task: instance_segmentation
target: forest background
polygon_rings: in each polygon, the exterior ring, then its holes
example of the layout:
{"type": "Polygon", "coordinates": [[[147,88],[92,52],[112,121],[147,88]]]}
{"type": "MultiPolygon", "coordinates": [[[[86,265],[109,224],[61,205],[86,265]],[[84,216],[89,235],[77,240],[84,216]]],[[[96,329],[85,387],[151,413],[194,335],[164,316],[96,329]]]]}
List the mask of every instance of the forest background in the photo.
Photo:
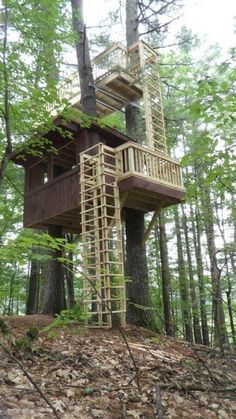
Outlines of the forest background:
{"type": "MultiPolygon", "coordinates": [[[[163,89],[164,109],[169,151],[171,155],[179,158],[184,168],[184,179],[186,190],[186,202],[180,206],[163,211],[156,223],[147,245],[150,292],[156,327],[159,331],[199,343],[210,344],[235,344],[236,276],[235,248],[236,234],[235,191],[235,127],[236,91],[235,49],[234,44],[227,52],[217,45],[212,45],[204,51],[201,39],[188,28],[179,26],[177,35],[170,45],[168,35],[172,24],[178,25],[177,17],[183,12],[178,2],[169,2],[170,10],[166,13],[158,13],[158,8],[151,11],[151,2],[143,1],[140,8],[142,38],[160,50],[160,69],[163,89]],[[214,307],[218,309],[217,322],[214,321],[214,307]],[[145,20],[149,20],[152,30],[147,28],[145,20]]],[[[56,81],[66,79],[76,68],[76,59],[72,59],[71,53],[75,40],[71,22],[71,12],[67,2],[58,0],[52,3],[43,0],[38,8],[32,1],[22,2],[11,0],[2,2],[1,13],[1,63],[0,82],[1,88],[0,179],[0,309],[2,314],[33,314],[42,310],[44,289],[51,249],[64,246],[64,263],[73,257],[74,270],[67,269],[65,277],[67,307],[71,309],[75,301],[79,303],[81,295],[80,246],[77,238],[68,236],[60,242],[54,240],[47,234],[41,234],[22,228],[23,180],[23,171],[8,161],[12,150],[27,139],[34,137],[34,149],[38,147],[37,136],[43,123],[51,126],[52,122],[47,108],[50,103],[61,105],[57,94],[56,81]],[[34,296],[29,291],[33,280],[34,296]]],[[[88,16],[88,29],[92,55],[97,54],[113,41],[122,18],[123,3],[117,0],[102,23],[90,25],[88,16]]],[[[123,114],[116,113],[105,122],[120,130],[125,131],[123,114]]]]}

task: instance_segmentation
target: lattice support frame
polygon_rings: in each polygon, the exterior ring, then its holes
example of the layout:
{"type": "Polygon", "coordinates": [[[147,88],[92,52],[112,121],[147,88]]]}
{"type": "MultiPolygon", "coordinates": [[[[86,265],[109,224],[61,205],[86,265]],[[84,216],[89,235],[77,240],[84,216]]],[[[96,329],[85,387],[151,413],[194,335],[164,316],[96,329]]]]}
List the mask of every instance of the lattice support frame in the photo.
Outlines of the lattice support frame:
{"type": "Polygon", "coordinates": [[[90,326],[106,327],[110,328],[117,321],[123,326],[125,326],[126,305],[122,237],[122,226],[120,214],[120,204],[119,189],[117,183],[117,178],[119,167],[115,150],[102,144],[99,144],[81,153],[80,157],[81,206],[82,241],[83,253],[83,271],[85,275],[83,286],[83,301],[86,324],[90,326]]]}

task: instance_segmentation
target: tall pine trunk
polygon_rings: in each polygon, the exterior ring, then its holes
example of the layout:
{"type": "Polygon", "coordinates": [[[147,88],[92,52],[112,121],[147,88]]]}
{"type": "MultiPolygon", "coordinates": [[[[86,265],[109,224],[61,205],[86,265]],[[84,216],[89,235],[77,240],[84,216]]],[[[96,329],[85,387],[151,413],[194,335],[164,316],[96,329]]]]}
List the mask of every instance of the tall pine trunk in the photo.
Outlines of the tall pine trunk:
{"type": "Polygon", "coordinates": [[[203,344],[207,346],[210,345],[208,325],[207,316],[206,299],[204,281],[204,275],[202,255],[201,246],[201,233],[199,216],[198,212],[198,208],[196,206],[196,215],[194,212],[192,205],[190,205],[190,211],[192,223],[191,224],[193,235],[194,250],[196,262],[196,266],[198,281],[200,308],[201,322],[202,332],[203,344]],[[195,217],[195,223],[193,222],[195,217]]]}
{"type": "MultiPolygon", "coordinates": [[[[126,208],[125,216],[126,228],[126,275],[131,279],[127,284],[127,295],[128,299],[127,310],[127,320],[132,323],[151,328],[155,327],[154,315],[151,309],[151,300],[149,292],[148,270],[146,252],[146,248],[143,241],[145,230],[145,216],[144,212],[133,209],[126,208]]],[[[128,46],[139,40],[138,25],[138,0],[126,0],[126,41],[128,46]]],[[[126,133],[140,142],[141,136],[146,134],[141,131],[141,117],[139,107],[132,105],[128,105],[125,112],[126,120],[126,133]]]]}
{"type": "Polygon", "coordinates": [[[224,344],[228,343],[228,340],[225,322],[225,317],[222,298],[221,279],[221,272],[218,266],[217,259],[217,254],[215,241],[214,222],[214,217],[209,190],[201,183],[201,204],[204,218],[203,218],[205,233],[206,234],[208,251],[210,262],[210,266],[212,285],[212,301],[213,309],[214,331],[214,336],[215,344],[222,349],[224,344]]]}
{"type": "Polygon", "coordinates": [[[224,205],[225,197],[221,194],[220,198],[220,202],[221,216],[220,215],[218,205],[217,198],[214,194],[214,202],[216,217],[216,223],[220,232],[224,247],[224,255],[227,285],[228,288],[226,292],[227,300],[227,304],[230,323],[231,333],[233,343],[236,344],[236,333],[235,329],[233,316],[232,297],[232,284],[230,272],[229,267],[229,262],[230,262],[233,276],[236,272],[233,255],[231,251],[230,252],[229,259],[227,253],[227,244],[225,234],[225,230],[224,209],[224,205]]]}
{"type": "Polygon", "coordinates": [[[1,108],[3,129],[4,131],[6,143],[3,147],[4,151],[2,157],[0,161],[0,189],[2,185],[6,171],[9,159],[12,152],[12,144],[11,123],[10,125],[11,115],[10,96],[9,75],[9,71],[12,71],[8,67],[8,48],[9,16],[9,10],[6,4],[2,10],[2,25],[3,29],[2,50],[1,69],[3,77],[2,96],[3,94],[3,104],[1,108]]]}
{"type": "Polygon", "coordinates": [[[161,266],[162,288],[163,305],[164,317],[165,331],[167,335],[174,336],[174,330],[173,323],[171,318],[170,303],[170,278],[169,259],[168,254],[167,239],[164,214],[163,216],[162,212],[159,217],[159,228],[160,248],[161,266]]]}
{"type": "Polygon", "coordinates": [[[176,207],[174,208],[175,222],[175,228],[177,240],[178,267],[179,283],[179,287],[181,303],[181,308],[183,325],[184,335],[185,339],[190,342],[193,342],[193,336],[191,318],[190,308],[189,295],[189,290],[187,278],[186,269],[183,252],[182,237],[181,238],[180,224],[178,208],[176,207]]]}
{"type": "Polygon", "coordinates": [[[200,324],[199,317],[199,306],[196,294],[196,290],[194,276],[192,260],[191,255],[190,243],[189,236],[189,232],[187,218],[185,212],[183,204],[182,206],[182,219],[185,239],[186,251],[187,256],[188,268],[190,288],[190,293],[192,306],[193,322],[193,329],[194,333],[195,343],[200,344],[202,344],[202,340],[200,324]]]}

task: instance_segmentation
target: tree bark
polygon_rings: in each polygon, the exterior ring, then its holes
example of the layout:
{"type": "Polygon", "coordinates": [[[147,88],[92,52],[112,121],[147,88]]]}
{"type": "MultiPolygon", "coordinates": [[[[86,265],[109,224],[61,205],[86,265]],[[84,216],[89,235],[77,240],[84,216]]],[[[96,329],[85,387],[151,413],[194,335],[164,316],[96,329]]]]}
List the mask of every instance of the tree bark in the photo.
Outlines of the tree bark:
{"type": "MultiPolygon", "coordinates": [[[[43,314],[58,314],[62,310],[66,308],[65,300],[64,277],[64,268],[60,261],[58,261],[58,258],[62,257],[62,249],[51,250],[51,258],[48,264],[47,276],[45,285],[44,294],[43,314]]],[[[62,226],[56,226],[50,225],[48,231],[48,233],[54,238],[62,238],[62,226]]]]}

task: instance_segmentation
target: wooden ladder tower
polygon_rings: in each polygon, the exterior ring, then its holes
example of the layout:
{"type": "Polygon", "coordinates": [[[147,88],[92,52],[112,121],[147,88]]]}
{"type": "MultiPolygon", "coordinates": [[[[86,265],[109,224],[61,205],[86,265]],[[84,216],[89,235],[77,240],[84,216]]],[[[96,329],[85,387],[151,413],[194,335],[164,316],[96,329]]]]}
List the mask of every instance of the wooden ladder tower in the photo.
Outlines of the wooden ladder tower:
{"type": "Polygon", "coordinates": [[[146,141],[149,148],[162,152],[166,154],[167,150],[166,144],[165,125],[162,101],[161,84],[159,72],[158,59],[158,55],[155,50],[151,48],[143,41],[139,41],[138,43],[130,47],[129,50],[130,60],[132,69],[132,57],[137,50],[138,45],[138,54],[140,62],[139,63],[141,71],[141,81],[143,93],[143,101],[145,118],[146,132],[146,141]]]}
{"type": "Polygon", "coordinates": [[[81,160],[80,182],[81,186],[81,222],[82,228],[83,268],[84,277],[83,284],[83,303],[86,322],[87,326],[110,327],[117,322],[124,327],[125,323],[125,316],[126,308],[124,274],[122,239],[122,225],[120,215],[120,204],[119,189],[117,183],[117,174],[118,166],[115,150],[101,144],[99,144],[80,154],[81,160]]]}

